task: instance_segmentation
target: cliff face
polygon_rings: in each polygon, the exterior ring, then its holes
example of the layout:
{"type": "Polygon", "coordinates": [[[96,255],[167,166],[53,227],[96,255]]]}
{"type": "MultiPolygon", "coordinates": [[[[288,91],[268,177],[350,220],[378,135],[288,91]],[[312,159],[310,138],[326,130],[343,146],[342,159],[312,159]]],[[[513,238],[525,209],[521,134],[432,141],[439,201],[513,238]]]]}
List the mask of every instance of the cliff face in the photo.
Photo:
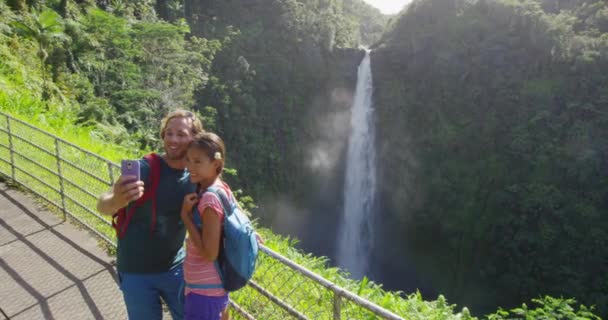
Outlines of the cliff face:
{"type": "Polygon", "coordinates": [[[356,49],[337,49],[323,59],[323,64],[312,67],[327,75],[324,79],[320,80],[317,87],[306,100],[307,108],[291,123],[296,129],[293,137],[296,142],[288,146],[285,154],[288,168],[286,174],[290,182],[286,188],[260,197],[261,208],[260,213],[277,230],[282,233],[292,235],[300,239],[302,248],[319,255],[333,256],[336,226],[342,213],[343,200],[344,166],[350,128],[351,109],[357,78],[357,68],[364,56],[364,51],[356,49]]]}
{"type": "MultiPolygon", "coordinates": [[[[308,144],[299,147],[302,161],[297,172],[301,173],[300,180],[302,184],[296,183],[295,188],[301,194],[292,199],[305,215],[305,229],[299,223],[294,224],[289,229],[291,233],[301,239],[303,247],[320,255],[334,257],[335,251],[336,229],[343,212],[343,202],[344,174],[348,141],[350,133],[351,110],[357,79],[357,69],[365,54],[364,50],[354,49],[341,49],[333,51],[326,61],[328,79],[314,100],[314,106],[306,118],[302,133],[307,136],[308,144]]],[[[279,210],[275,213],[279,217],[285,213],[279,210]]]]}
{"type": "Polygon", "coordinates": [[[231,180],[252,195],[260,207],[256,212],[268,226],[272,226],[276,231],[298,237],[306,248],[322,254],[333,254],[326,244],[330,239],[316,237],[309,232],[315,222],[330,233],[340,212],[343,180],[342,165],[350,124],[350,107],[357,77],[357,69],[365,51],[345,47],[356,45],[350,25],[342,23],[339,1],[304,2],[298,5],[291,1],[270,1],[192,1],[188,3],[188,19],[194,34],[209,37],[232,36],[232,42],[216,56],[214,63],[214,77],[198,97],[200,106],[213,106],[217,111],[217,129],[225,139],[227,146],[235,148],[230,157],[232,166],[239,169],[237,178],[231,180]]]}

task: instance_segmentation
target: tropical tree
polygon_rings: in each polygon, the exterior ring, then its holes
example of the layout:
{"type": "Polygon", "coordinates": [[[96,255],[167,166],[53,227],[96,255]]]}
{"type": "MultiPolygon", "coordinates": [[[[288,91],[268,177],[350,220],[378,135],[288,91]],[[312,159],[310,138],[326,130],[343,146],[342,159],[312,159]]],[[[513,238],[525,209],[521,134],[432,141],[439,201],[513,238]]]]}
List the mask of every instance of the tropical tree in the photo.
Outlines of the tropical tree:
{"type": "Polygon", "coordinates": [[[48,78],[47,73],[46,62],[49,55],[49,52],[55,44],[69,40],[68,36],[64,33],[64,21],[58,13],[49,9],[47,9],[39,13],[25,14],[11,23],[16,33],[28,39],[35,41],[38,46],[38,56],[43,77],[43,95],[48,95],[47,86],[47,82],[48,78]]]}

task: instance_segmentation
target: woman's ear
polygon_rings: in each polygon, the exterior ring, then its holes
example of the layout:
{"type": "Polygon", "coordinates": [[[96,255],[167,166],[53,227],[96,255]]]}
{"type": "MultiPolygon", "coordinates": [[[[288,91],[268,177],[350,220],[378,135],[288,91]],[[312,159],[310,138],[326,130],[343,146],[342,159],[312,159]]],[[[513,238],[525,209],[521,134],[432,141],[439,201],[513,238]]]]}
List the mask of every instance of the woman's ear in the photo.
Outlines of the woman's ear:
{"type": "Polygon", "coordinates": [[[213,165],[216,171],[216,172],[220,173],[220,169],[222,165],[221,160],[216,159],[214,160],[213,161],[213,165]]]}

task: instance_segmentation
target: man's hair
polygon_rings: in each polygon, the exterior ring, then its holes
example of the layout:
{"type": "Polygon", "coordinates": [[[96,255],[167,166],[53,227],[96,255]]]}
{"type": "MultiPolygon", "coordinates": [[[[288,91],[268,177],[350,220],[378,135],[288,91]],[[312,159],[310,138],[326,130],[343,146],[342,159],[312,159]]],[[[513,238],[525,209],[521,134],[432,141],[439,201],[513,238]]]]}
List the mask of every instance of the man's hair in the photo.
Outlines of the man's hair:
{"type": "Polygon", "coordinates": [[[204,131],[202,123],[198,117],[193,112],[181,109],[176,109],[176,110],[169,112],[161,121],[160,136],[162,140],[164,137],[167,125],[170,120],[176,118],[185,118],[191,120],[191,130],[192,136],[196,135],[204,131]]]}

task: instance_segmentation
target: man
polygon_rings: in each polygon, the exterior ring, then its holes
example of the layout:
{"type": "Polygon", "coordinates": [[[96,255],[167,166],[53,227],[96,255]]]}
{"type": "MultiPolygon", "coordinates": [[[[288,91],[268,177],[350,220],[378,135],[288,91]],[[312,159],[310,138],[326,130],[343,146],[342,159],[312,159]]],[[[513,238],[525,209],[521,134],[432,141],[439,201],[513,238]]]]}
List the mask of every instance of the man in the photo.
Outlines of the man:
{"type": "MultiPolygon", "coordinates": [[[[183,319],[183,306],[179,298],[181,294],[180,289],[183,277],[182,264],[185,254],[183,246],[186,231],[180,220],[180,213],[183,200],[186,194],[195,192],[195,186],[187,179],[183,179],[186,162],[185,157],[188,146],[195,134],[203,131],[201,122],[193,113],[183,110],[177,110],[170,113],[162,120],[160,133],[165,153],[161,155],[160,166],[160,178],[156,194],[156,222],[152,221],[152,201],[148,200],[136,208],[123,237],[118,239],[117,264],[120,285],[127,308],[129,319],[136,320],[143,319],[147,320],[162,319],[161,297],[166,302],[174,319],[183,319]]],[[[97,210],[103,214],[111,215],[143,196],[145,186],[144,181],[149,181],[150,169],[147,160],[140,161],[141,181],[134,181],[135,176],[121,176],[110,191],[101,195],[97,204],[97,210]]]]}

